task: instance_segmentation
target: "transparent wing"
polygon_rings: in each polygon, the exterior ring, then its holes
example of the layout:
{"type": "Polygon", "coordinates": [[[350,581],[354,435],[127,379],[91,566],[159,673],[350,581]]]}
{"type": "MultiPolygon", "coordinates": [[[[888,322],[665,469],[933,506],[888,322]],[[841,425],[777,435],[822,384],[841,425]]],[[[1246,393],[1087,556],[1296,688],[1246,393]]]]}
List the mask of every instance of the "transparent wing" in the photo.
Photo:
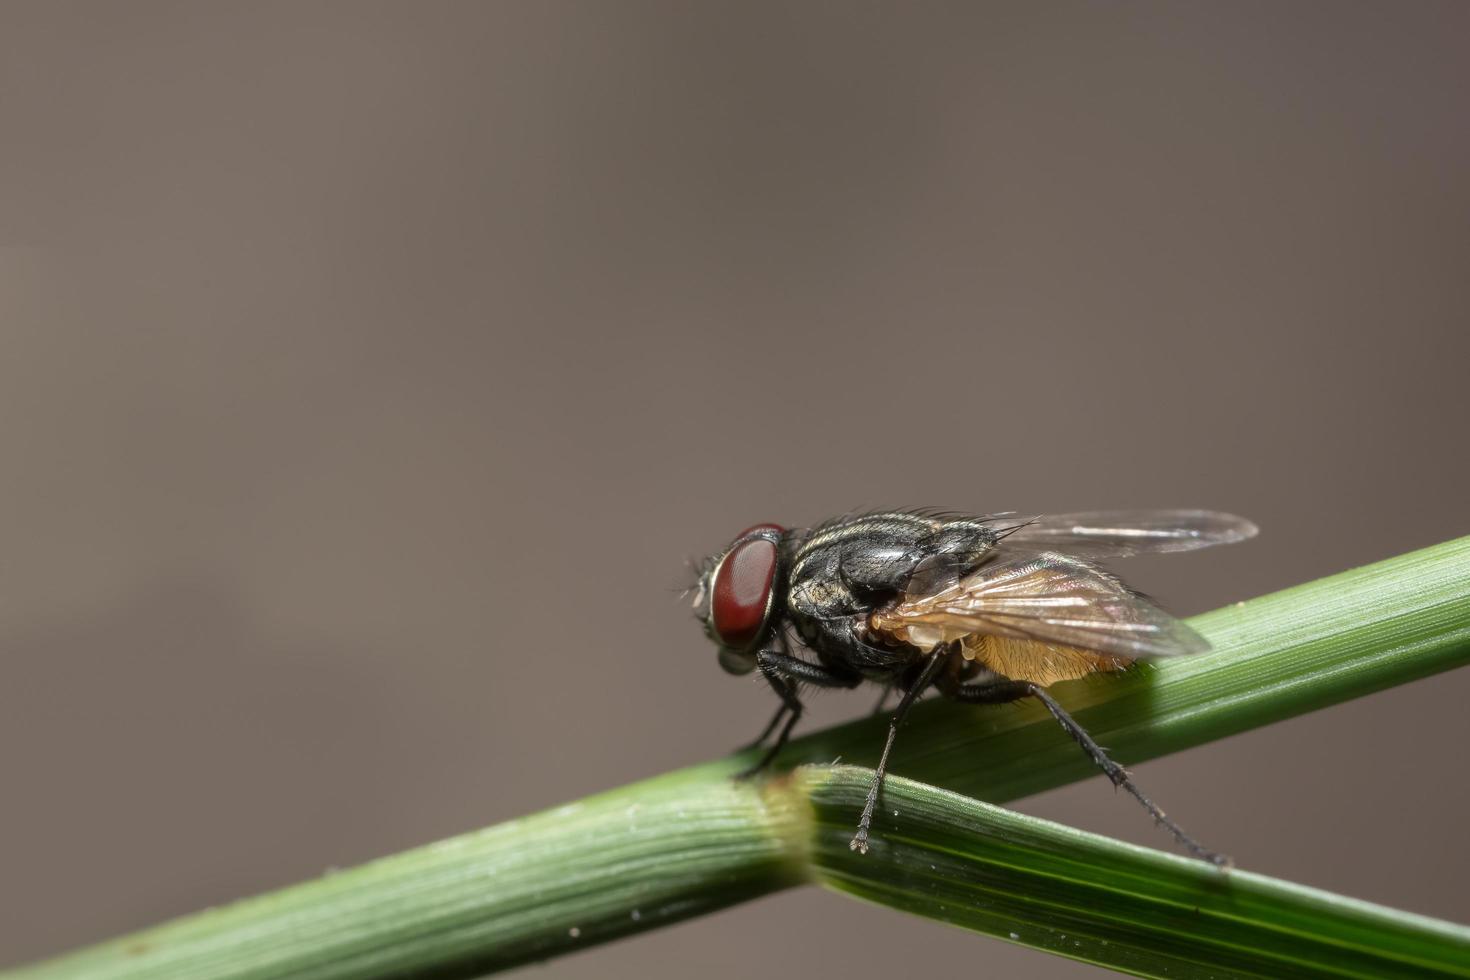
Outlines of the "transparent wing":
{"type": "Polygon", "coordinates": [[[1090,558],[1115,558],[1146,554],[1184,551],[1246,540],[1256,535],[1258,529],[1254,523],[1232,514],[1203,510],[1133,510],[1088,512],[1040,516],[1031,520],[1017,519],[1006,538],[1007,543],[1037,550],[1053,550],[1090,558]]]}
{"type": "Polygon", "coordinates": [[[871,617],[872,628],[899,641],[926,645],[989,636],[1076,648],[1131,660],[1203,652],[1209,644],[1192,629],[1131,590],[1109,573],[1073,556],[1051,553],[1002,555],[955,584],[931,595],[911,596],[871,617]]]}

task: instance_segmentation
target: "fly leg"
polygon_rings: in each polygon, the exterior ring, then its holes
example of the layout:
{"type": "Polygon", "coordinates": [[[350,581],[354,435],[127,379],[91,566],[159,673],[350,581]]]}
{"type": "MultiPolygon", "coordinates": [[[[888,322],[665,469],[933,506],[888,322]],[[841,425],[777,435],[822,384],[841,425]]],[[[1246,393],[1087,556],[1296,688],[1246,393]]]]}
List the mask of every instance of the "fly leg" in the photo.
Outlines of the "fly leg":
{"type": "Polygon", "coordinates": [[[812,664],[785,653],[762,650],[757,653],[757,667],[784,703],[757,744],[765,738],[776,725],[782,714],[790,712],[775,741],[757,763],[735,777],[742,780],[755,776],[771,764],[785,745],[804,708],[797,694],[798,683],[806,683],[821,687],[836,688],[852,688],[862,682],[862,675],[837,672],[820,665],[812,664]]]}
{"type": "Polygon", "coordinates": [[[888,759],[893,746],[898,728],[902,725],[911,706],[933,681],[952,653],[952,647],[946,645],[938,647],[931,653],[918,674],[906,688],[900,701],[891,718],[888,735],[861,814],[856,833],[850,843],[850,849],[867,854],[869,833],[875,808],[885,778],[888,759]]]}
{"type": "MultiPolygon", "coordinates": [[[[762,746],[775,730],[790,709],[783,695],[777,710],[758,736],[750,742],[740,747],[739,751],[749,751],[762,746]]],[[[782,653],[789,655],[790,651],[787,638],[784,632],[778,632],[777,637],[780,643],[782,653]]]]}
{"type": "Polygon", "coordinates": [[[1007,703],[1029,696],[1038,699],[1115,786],[1126,790],[1151,814],[1157,824],[1166,828],[1184,848],[1196,856],[1217,866],[1229,867],[1231,858],[1205,848],[1190,836],[1145,795],[1133,781],[1126,769],[1111,759],[1082,726],[1054,699],[1040,686],[1030,682],[1003,680],[967,684],[941,679],[939,686],[944,695],[958,701],[973,704],[990,704],[1007,703]]]}
{"type": "Polygon", "coordinates": [[[739,751],[748,751],[759,747],[764,744],[790,709],[786,703],[783,696],[783,700],[770,720],[758,736],[750,742],[742,746],[739,751]]]}
{"type": "Polygon", "coordinates": [[[769,766],[789,738],[790,732],[802,714],[803,705],[797,694],[797,685],[781,672],[763,661],[764,652],[757,654],[757,661],[760,671],[782,702],[777,711],[752,747],[758,747],[776,727],[785,714],[787,719],[773,745],[769,747],[757,763],[737,774],[736,780],[747,780],[757,775],[769,766]]]}

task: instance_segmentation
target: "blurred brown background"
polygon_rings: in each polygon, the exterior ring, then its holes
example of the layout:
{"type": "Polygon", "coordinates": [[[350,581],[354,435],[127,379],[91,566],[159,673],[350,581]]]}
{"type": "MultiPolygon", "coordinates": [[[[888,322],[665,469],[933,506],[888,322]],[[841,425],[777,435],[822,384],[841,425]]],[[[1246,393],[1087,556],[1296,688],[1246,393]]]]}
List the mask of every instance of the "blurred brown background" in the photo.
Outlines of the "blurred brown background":
{"type": "MultiPolygon", "coordinates": [[[[1470,7],[1462,3],[1282,4],[10,3],[0,6],[0,763],[0,964],[15,963],[713,756],[750,737],[768,714],[770,693],[725,676],[682,602],[683,563],[758,520],[802,524],[859,506],[928,504],[981,511],[1186,505],[1235,510],[1261,523],[1256,543],[1128,566],[1134,583],[1190,613],[1469,532],[1465,451],[1470,175],[1470,7]]],[[[1232,852],[1245,867],[1436,915],[1469,919],[1465,749],[1470,673],[1461,671],[1140,767],[1140,782],[1200,838],[1232,852]]],[[[1092,969],[814,892],[797,892],[546,965],[538,977],[834,975],[855,980],[936,968],[1010,977],[1083,977],[1092,969]]],[[[1141,812],[1096,780],[1023,803],[1026,811],[1166,848],[1141,812]]],[[[865,696],[821,698],[814,724],[867,711],[865,696]]]]}

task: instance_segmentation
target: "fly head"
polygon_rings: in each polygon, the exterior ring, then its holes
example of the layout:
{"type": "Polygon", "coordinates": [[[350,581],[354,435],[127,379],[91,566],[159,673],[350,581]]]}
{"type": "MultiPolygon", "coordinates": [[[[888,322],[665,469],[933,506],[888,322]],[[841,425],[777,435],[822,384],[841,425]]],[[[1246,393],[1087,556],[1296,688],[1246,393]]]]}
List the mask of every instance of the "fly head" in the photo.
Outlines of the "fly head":
{"type": "Polygon", "coordinates": [[[695,616],[702,621],[707,634],[718,647],[719,664],[731,674],[747,674],[756,668],[756,652],[779,623],[782,605],[780,601],[780,539],[784,529],[774,524],[760,524],[742,531],[725,551],[705,562],[692,598],[695,616]]]}

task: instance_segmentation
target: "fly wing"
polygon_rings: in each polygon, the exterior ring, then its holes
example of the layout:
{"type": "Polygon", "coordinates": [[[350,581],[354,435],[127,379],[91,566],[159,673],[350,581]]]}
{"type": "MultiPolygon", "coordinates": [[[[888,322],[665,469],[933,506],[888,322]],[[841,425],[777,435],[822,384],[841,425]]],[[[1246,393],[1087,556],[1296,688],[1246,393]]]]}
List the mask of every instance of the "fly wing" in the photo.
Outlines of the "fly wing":
{"type": "Polygon", "coordinates": [[[1206,641],[1190,628],[1129,589],[1109,573],[1073,556],[1045,552],[1003,555],[949,587],[931,595],[908,596],[895,606],[872,615],[869,626],[889,638],[922,646],[961,640],[966,656],[1009,678],[1045,684],[1098,671],[1119,669],[1140,658],[1196,653],[1209,649],[1206,641]]]}
{"type": "Polygon", "coordinates": [[[1242,541],[1253,537],[1259,531],[1254,523],[1232,514],[1203,510],[1132,510],[1087,512],[1041,516],[1030,520],[1018,519],[1012,529],[1002,529],[1008,543],[1037,550],[1054,550],[1090,558],[1115,558],[1146,554],[1184,551],[1242,541]]]}

